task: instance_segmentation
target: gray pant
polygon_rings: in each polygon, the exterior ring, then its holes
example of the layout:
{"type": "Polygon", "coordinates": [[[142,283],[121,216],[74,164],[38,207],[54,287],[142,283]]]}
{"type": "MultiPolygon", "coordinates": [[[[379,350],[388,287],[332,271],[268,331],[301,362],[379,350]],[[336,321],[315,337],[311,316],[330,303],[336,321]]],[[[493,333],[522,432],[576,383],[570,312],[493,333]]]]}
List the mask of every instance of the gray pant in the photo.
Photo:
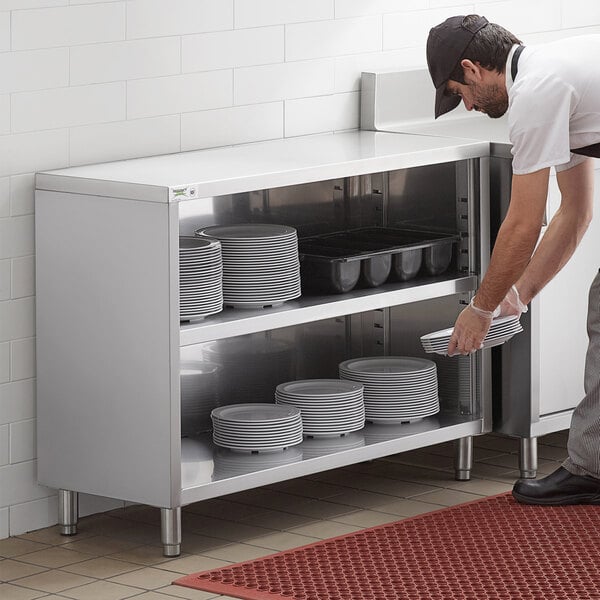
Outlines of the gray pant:
{"type": "Polygon", "coordinates": [[[589,475],[600,478],[600,271],[592,283],[589,294],[588,317],[587,325],[589,341],[585,365],[585,379],[584,384],[585,396],[574,411],[569,432],[568,447],[569,458],[564,461],[563,467],[573,474],[578,475],[589,475]]]}

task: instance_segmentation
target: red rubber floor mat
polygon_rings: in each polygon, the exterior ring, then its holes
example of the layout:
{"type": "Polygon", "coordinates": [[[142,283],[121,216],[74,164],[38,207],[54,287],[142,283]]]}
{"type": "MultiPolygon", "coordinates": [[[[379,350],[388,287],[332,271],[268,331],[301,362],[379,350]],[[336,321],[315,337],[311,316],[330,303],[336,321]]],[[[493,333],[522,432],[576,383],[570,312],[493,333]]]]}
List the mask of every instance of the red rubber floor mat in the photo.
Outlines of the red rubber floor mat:
{"type": "Polygon", "coordinates": [[[183,577],[173,583],[248,600],[496,600],[519,599],[551,600],[600,599],[600,507],[583,505],[559,507],[526,506],[516,503],[510,494],[502,494],[334,538],[262,558],[183,577]]]}

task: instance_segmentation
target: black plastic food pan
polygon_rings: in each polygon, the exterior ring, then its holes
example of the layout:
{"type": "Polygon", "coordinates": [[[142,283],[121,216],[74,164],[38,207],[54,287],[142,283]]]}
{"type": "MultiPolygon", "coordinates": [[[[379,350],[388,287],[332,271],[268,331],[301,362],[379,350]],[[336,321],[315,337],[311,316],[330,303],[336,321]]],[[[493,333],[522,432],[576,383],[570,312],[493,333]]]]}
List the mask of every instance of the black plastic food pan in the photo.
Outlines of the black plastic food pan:
{"type": "Polygon", "coordinates": [[[349,291],[359,284],[370,287],[375,287],[385,282],[391,274],[404,282],[411,279],[422,269],[426,275],[438,275],[446,271],[451,263],[454,245],[459,236],[428,231],[391,228],[370,227],[303,238],[299,239],[299,249],[303,287],[328,293],[341,293],[349,291]]]}

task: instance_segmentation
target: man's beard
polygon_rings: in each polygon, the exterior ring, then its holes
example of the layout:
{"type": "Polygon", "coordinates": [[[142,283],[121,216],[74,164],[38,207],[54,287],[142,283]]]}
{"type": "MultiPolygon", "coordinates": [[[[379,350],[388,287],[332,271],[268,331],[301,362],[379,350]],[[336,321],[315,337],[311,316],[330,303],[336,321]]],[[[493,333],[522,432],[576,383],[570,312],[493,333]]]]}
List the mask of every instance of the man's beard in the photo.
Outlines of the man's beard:
{"type": "Polygon", "coordinates": [[[474,109],[483,112],[492,118],[500,118],[505,114],[508,108],[508,97],[505,91],[497,84],[485,86],[475,85],[472,87],[474,100],[474,109]]]}

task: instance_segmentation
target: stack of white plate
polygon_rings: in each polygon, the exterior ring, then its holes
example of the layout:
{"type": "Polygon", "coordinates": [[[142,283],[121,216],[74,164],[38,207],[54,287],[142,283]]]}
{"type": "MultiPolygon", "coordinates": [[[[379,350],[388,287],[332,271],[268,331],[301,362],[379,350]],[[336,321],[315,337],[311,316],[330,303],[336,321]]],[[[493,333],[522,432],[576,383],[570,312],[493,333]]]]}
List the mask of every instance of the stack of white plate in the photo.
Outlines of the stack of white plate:
{"type": "Polygon", "coordinates": [[[198,229],[196,235],[206,239],[215,238],[221,242],[223,261],[223,295],[225,305],[240,308],[260,308],[268,306],[277,306],[301,295],[297,232],[293,227],[270,224],[242,224],[226,226],[215,226],[198,229]]]}
{"type": "MultiPolygon", "coordinates": [[[[522,332],[523,328],[520,324],[518,316],[507,316],[497,318],[493,320],[489,330],[483,342],[483,349],[490,348],[502,344],[510,339],[516,334],[522,332]]],[[[420,337],[424,350],[429,353],[436,353],[446,355],[449,342],[453,332],[453,328],[448,328],[424,335],[420,337]]]]}
{"type": "Polygon", "coordinates": [[[438,383],[438,387],[441,405],[441,410],[457,414],[470,414],[471,392],[471,356],[458,356],[454,357],[440,356],[436,355],[433,358],[437,365],[438,383]]]}
{"type": "Polygon", "coordinates": [[[345,361],[339,364],[340,378],[363,384],[366,420],[375,423],[402,423],[415,421],[439,413],[439,404],[436,366],[434,362],[425,359],[409,357],[364,357],[345,361]]]}
{"type": "Polygon", "coordinates": [[[203,239],[191,237],[179,237],[180,320],[198,319],[220,312],[223,308],[222,276],[223,270],[220,243],[216,240],[203,239]]]}
{"type": "Polygon", "coordinates": [[[181,432],[183,436],[189,436],[208,431],[212,428],[211,411],[218,406],[218,375],[220,370],[219,366],[211,363],[199,361],[183,361],[180,368],[181,402],[181,432]]]}
{"type": "Polygon", "coordinates": [[[271,402],[273,398],[273,391],[278,384],[295,378],[296,374],[295,362],[296,358],[296,349],[292,344],[284,340],[270,338],[263,333],[253,334],[209,342],[202,349],[202,357],[212,363],[218,364],[227,375],[219,379],[219,394],[221,405],[254,402],[271,402]]]}
{"type": "Polygon", "coordinates": [[[297,462],[303,459],[303,450],[299,447],[292,447],[280,452],[252,454],[235,452],[222,448],[217,450],[214,455],[214,464],[213,479],[223,479],[237,476],[261,470],[269,469],[297,462]]]}
{"type": "Polygon", "coordinates": [[[365,414],[362,385],[335,379],[315,379],[309,380],[292,381],[280,384],[276,387],[275,398],[277,403],[294,406],[301,410],[304,436],[314,437],[338,437],[364,428],[365,414]]]}
{"type": "Polygon", "coordinates": [[[295,407],[264,403],[252,403],[240,405],[232,405],[213,409],[211,416],[213,423],[213,440],[216,445],[238,451],[247,452],[264,452],[281,450],[300,443],[303,441],[301,411],[295,407]]]}

